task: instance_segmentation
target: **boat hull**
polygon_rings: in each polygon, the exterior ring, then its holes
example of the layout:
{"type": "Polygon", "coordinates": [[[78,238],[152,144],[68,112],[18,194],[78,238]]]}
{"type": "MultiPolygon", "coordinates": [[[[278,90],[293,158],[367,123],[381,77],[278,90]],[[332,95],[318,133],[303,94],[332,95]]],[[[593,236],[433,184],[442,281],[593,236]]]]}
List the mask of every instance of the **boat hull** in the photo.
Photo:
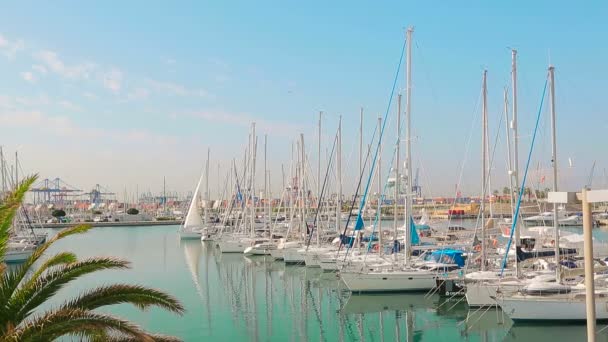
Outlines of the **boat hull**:
{"type": "Polygon", "coordinates": [[[284,252],[283,249],[275,249],[270,251],[270,255],[276,260],[282,260],[284,259],[283,252],[284,252]]]}
{"type": "Polygon", "coordinates": [[[436,275],[429,272],[414,272],[393,272],[371,273],[345,272],[341,273],[341,277],[344,282],[350,291],[356,293],[402,292],[427,291],[435,287],[436,281],[436,275]]]}
{"type": "Polygon", "coordinates": [[[187,231],[180,231],[179,234],[180,235],[180,239],[187,240],[201,239],[202,235],[202,233],[201,232],[187,231]]]}
{"type": "Polygon", "coordinates": [[[284,249],[283,252],[284,262],[289,265],[300,265],[305,263],[305,260],[303,255],[299,252],[298,253],[298,249],[284,249]]]}
{"type": "Polygon", "coordinates": [[[32,254],[34,250],[32,249],[27,249],[23,250],[15,251],[17,250],[6,252],[4,259],[4,262],[9,263],[19,263],[23,262],[29,258],[32,254]]]}
{"type": "Polygon", "coordinates": [[[242,242],[224,241],[222,241],[218,243],[220,250],[223,253],[244,253],[245,249],[250,248],[250,244],[242,242]]]}
{"type": "MultiPolygon", "coordinates": [[[[531,298],[531,296],[522,296],[499,299],[499,303],[503,311],[514,321],[569,321],[586,321],[586,306],[584,294],[580,298],[570,299],[545,297],[531,298]]],[[[608,320],[608,298],[596,298],[596,320],[608,320]]]]}

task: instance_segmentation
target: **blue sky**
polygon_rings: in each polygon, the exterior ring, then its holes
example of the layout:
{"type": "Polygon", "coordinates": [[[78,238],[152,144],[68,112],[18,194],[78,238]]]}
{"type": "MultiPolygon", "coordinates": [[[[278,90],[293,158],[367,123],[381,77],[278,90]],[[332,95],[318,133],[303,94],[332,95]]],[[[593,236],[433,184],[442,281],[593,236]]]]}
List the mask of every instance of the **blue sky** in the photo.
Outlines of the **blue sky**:
{"type": "MultiPolygon", "coordinates": [[[[344,157],[349,189],[354,181],[359,107],[365,107],[365,136],[370,139],[377,116],[385,111],[406,26],[415,26],[413,53],[413,100],[414,160],[421,169],[423,184],[432,195],[453,191],[462,161],[466,159],[461,187],[465,193],[479,192],[479,108],[475,111],[484,67],[488,69],[490,128],[493,142],[502,112],[502,90],[510,81],[510,47],[519,49],[520,164],[524,164],[549,62],[556,66],[560,185],[574,189],[585,184],[593,161],[597,161],[595,183],[602,186],[608,124],[603,103],[608,55],[606,44],[608,5],[600,1],[581,4],[563,1],[458,2],[282,1],[195,1],[189,2],[109,1],[85,4],[73,1],[40,2],[24,1],[3,4],[0,16],[0,142],[9,152],[19,148],[25,169],[52,178],[58,176],[85,189],[99,182],[118,192],[136,185],[158,191],[165,175],[171,187],[184,192],[191,189],[204,162],[206,147],[212,148],[212,159],[225,167],[233,157],[240,158],[250,122],[257,121],[259,135],[268,133],[271,173],[278,176],[281,162],[288,166],[291,142],[301,132],[305,134],[309,151],[316,151],[314,132],[319,109],[324,111],[324,144],[328,149],[340,114],[344,120],[344,157]]],[[[549,168],[550,152],[548,111],[544,111],[533,167],[549,168]]],[[[504,136],[502,130],[493,175],[493,188],[501,188],[506,183],[504,136]]],[[[394,139],[394,110],[392,110],[386,138],[394,139]]],[[[404,88],[404,74],[399,75],[399,89],[404,88]]],[[[390,158],[390,148],[385,148],[385,161],[390,158]]]]}

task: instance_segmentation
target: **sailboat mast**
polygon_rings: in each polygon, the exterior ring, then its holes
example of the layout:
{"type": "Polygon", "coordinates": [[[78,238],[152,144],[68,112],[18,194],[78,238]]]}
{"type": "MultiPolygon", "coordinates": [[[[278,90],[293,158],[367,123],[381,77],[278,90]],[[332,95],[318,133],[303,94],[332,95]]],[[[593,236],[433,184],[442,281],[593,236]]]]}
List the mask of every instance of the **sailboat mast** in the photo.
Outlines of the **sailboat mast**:
{"type": "Polygon", "coordinates": [[[337,149],[336,157],[337,161],[337,188],[336,211],[336,230],[339,234],[341,230],[341,221],[342,199],[342,187],[341,156],[342,158],[341,149],[342,148],[341,141],[341,120],[342,116],[340,114],[338,128],[337,149]]]}
{"type": "MultiPolygon", "coordinates": [[[[549,70],[550,99],[551,125],[552,153],[553,175],[553,191],[558,192],[558,181],[557,156],[556,133],[556,121],[555,104],[554,71],[554,67],[550,65],[549,70]]],[[[553,216],[554,238],[554,244],[556,259],[556,281],[560,283],[561,277],[559,263],[559,232],[558,211],[558,207],[557,203],[553,203],[553,216]]]]}
{"type": "MultiPolygon", "coordinates": [[[[209,218],[208,207],[210,198],[209,197],[209,174],[210,152],[210,148],[208,148],[207,158],[205,168],[205,191],[204,212],[204,220],[205,224],[209,224],[209,218]]],[[[219,182],[219,177],[218,179],[218,184],[219,182]]]]}
{"type": "Polygon", "coordinates": [[[255,128],[255,123],[252,123],[252,136],[251,134],[252,139],[251,154],[251,180],[250,185],[251,183],[251,191],[250,191],[252,203],[251,204],[251,215],[250,220],[251,228],[250,226],[252,236],[254,235],[255,227],[256,204],[255,197],[255,176],[256,162],[257,142],[257,138],[255,128]]]}
{"type": "MultiPolygon", "coordinates": [[[[322,189],[321,188],[321,143],[322,115],[322,111],[319,112],[318,129],[318,148],[317,183],[317,196],[320,197],[322,189]]],[[[317,222],[316,232],[317,244],[318,247],[320,244],[320,224],[321,220],[320,219],[318,224],[317,222]]],[[[317,202],[320,207],[321,204],[321,197],[317,202]]],[[[317,208],[317,212],[321,209],[317,208]]]]}
{"type": "Polygon", "coordinates": [[[406,83],[406,140],[405,142],[406,154],[405,158],[407,167],[406,172],[406,189],[405,212],[406,241],[405,250],[405,265],[409,267],[411,255],[411,241],[412,237],[411,232],[412,200],[412,174],[411,151],[411,90],[412,86],[411,81],[411,64],[412,54],[411,50],[412,46],[412,41],[413,27],[409,27],[406,34],[407,44],[407,49],[406,72],[407,76],[406,83]]]}
{"type": "Polygon", "coordinates": [[[487,134],[486,136],[487,124],[487,70],[483,70],[482,92],[483,96],[482,105],[482,187],[480,205],[481,229],[481,270],[485,272],[486,266],[486,250],[485,248],[486,244],[485,210],[485,204],[487,183],[487,146],[486,142],[487,134]]]}
{"type": "MultiPolygon", "coordinates": [[[[271,221],[270,214],[269,199],[268,192],[269,194],[268,187],[269,189],[268,182],[267,157],[267,134],[265,134],[264,137],[264,208],[266,212],[266,219],[265,221],[268,226],[270,226],[271,221]]],[[[271,237],[270,234],[270,229],[269,232],[269,238],[271,237]]]]}
{"type": "Polygon", "coordinates": [[[19,182],[18,172],[19,166],[18,157],[18,153],[19,152],[15,151],[15,190],[18,186],[19,182]]]}
{"type": "MultiPolygon", "coordinates": [[[[393,240],[397,240],[397,230],[398,208],[400,188],[400,160],[401,130],[401,106],[402,94],[398,94],[397,119],[397,130],[396,161],[394,167],[395,174],[394,191],[393,224],[393,240]]],[[[396,253],[393,253],[393,259],[396,260],[396,253]]]]}
{"type": "Polygon", "coordinates": [[[308,234],[308,226],[306,220],[306,211],[307,197],[307,193],[305,185],[305,167],[306,161],[304,143],[304,134],[302,133],[300,134],[301,160],[300,172],[301,184],[302,201],[301,206],[302,214],[301,218],[303,222],[308,234]]]}
{"type": "MultiPolygon", "coordinates": [[[[511,188],[511,199],[515,190],[518,192],[518,187],[520,186],[519,179],[519,167],[518,146],[519,142],[517,118],[517,50],[512,49],[512,102],[512,122],[511,122],[513,138],[513,168],[509,170],[513,170],[513,180],[515,184],[515,188],[511,188]]],[[[516,249],[521,246],[520,235],[520,231],[521,223],[518,219],[515,228],[515,243],[516,249]]],[[[521,272],[521,268],[518,262],[516,260],[516,274],[519,278],[521,272]]],[[[512,219],[515,220],[514,216],[512,219]]]]}
{"type": "MultiPolygon", "coordinates": [[[[380,247],[379,252],[382,253],[382,245],[383,247],[382,234],[382,185],[381,169],[382,161],[382,145],[380,141],[379,147],[379,151],[377,165],[377,171],[378,193],[378,203],[377,210],[378,210],[377,214],[378,220],[377,219],[378,225],[378,243],[380,247]]],[[[378,120],[378,131],[380,131],[382,127],[382,119],[379,115],[378,120]]]]}
{"type": "Polygon", "coordinates": [[[361,107],[360,110],[360,117],[359,138],[359,176],[362,174],[363,170],[363,163],[362,159],[363,149],[363,107],[361,107]]]}

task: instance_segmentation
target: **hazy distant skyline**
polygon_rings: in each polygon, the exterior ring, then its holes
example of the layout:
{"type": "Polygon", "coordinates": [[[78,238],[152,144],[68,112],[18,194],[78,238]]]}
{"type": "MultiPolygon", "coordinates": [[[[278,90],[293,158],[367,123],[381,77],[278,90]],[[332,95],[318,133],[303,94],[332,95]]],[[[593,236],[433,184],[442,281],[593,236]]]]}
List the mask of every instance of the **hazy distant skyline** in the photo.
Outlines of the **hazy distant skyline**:
{"type": "MultiPolygon", "coordinates": [[[[379,115],[384,115],[406,27],[414,25],[413,70],[413,166],[421,168],[421,182],[426,196],[450,195],[458,181],[462,160],[466,161],[460,188],[470,196],[480,192],[480,109],[477,105],[480,92],[482,70],[488,69],[490,139],[493,144],[502,113],[502,89],[510,84],[511,47],[518,49],[519,63],[520,165],[523,172],[535,118],[549,62],[556,66],[560,186],[576,191],[587,182],[592,163],[596,161],[594,185],[605,186],[607,114],[602,102],[608,52],[604,42],[608,4],[600,1],[583,5],[563,1],[439,3],[371,2],[249,2],[172,2],[152,5],[144,1],[83,3],[59,1],[51,3],[20,2],[4,4],[0,19],[0,143],[10,155],[17,149],[25,172],[39,172],[42,178],[58,177],[86,191],[98,183],[122,196],[124,189],[161,191],[164,176],[170,189],[185,193],[192,190],[204,165],[207,147],[211,148],[211,193],[217,192],[217,162],[223,175],[234,157],[240,162],[251,122],[255,120],[260,143],[268,133],[269,162],[275,194],[279,189],[282,162],[288,170],[291,142],[304,132],[314,176],[316,172],[316,128],[318,112],[323,110],[323,150],[330,149],[339,114],[343,117],[343,162],[345,192],[352,193],[357,165],[359,108],[364,107],[366,144],[379,115]]],[[[548,109],[546,105],[531,168],[550,168],[551,151],[548,109]]],[[[504,122],[502,123],[492,179],[492,190],[506,186],[504,122]]],[[[390,113],[385,142],[393,144],[396,98],[390,113]]],[[[388,171],[392,146],[385,146],[383,172],[388,171]]],[[[262,143],[258,147],[258,175],[262,174],[262,143]]],[[[401,72],[398,89],[404,88],[405,76],[401,72]]],[[[539,174],[529,181],[538,182],[539,174]]]]}

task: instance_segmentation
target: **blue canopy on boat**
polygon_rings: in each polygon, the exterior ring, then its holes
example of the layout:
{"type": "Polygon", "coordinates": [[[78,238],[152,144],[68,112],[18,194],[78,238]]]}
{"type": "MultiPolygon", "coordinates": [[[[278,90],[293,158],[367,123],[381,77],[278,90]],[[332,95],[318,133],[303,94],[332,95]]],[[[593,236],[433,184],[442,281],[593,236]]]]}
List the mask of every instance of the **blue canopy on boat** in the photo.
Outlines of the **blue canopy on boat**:
{"type": "Polygon", "coordinates": [[[456,264],[461,267],[464,267],[465,261],[463,257],[463,251],[459,250],[449,249],[442,249],[431,252],[431,257],[434,261],[447,264],[456,264]]]}

